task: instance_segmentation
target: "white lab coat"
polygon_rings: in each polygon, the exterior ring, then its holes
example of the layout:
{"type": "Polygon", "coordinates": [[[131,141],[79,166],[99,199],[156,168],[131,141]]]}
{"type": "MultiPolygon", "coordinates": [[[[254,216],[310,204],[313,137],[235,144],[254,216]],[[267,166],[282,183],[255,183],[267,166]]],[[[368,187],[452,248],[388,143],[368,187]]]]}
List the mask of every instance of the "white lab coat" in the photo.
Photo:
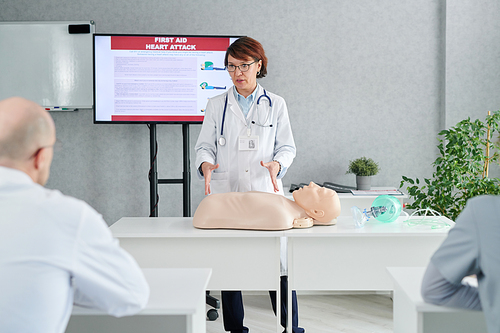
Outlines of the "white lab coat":
{"type": "Polygon", "coordinates": [[[63,195],[58,191],[46,189],[32,181],[28,175],[21,171],[0,166],[0,332],[64,332],[70,317],[73,303],[104,311],[114,316],[119,316],[135,314],[147,304],[149,293],[149,288],[142,272],[134,258],[119,246],[118,240],[114,239],[101,215],[83,201],[63,195]]]}
{"type": "MultiPolygon", "coordinates": [[[[211,193],[258,191],[274,193],[273,187],[268,169],[260,165],[260,161],[269,162],[275,160],[281,163],[282,169],[289,168],[296,154],[296,150],[289,119],[286,103],[282,97],[266,91],[272,102],[272,108],[269,108],[268,98],[262,98],[257,109],[257,99],[264,94],[264,89],[258,84],[254,103],[245,119],[233,92],[234,86],[225,93],[210,99],[208,102],[202,128],[195,149],[197,153],[196,166],[198,167],[204,162],[219,164],[219,168],[212,172],[211,183],[211,193]],[[239,136],[247,136],[247,127],[251,128],[251,136],[259,136],[258,151],[240,151],[238,143],[239,136]],[[225,99],[228,95],[228,100],[223,131],[226,142],[224,146],[219,145],[218,140],[221,136],[221,130],[225,99]],[[252,121],[264,126],[251,124],[252,121]]],[[[278,178],[278,185],[283,195],[282,183],[278,178]]],[[[202,175],[198,172],[199,178],[203,179],[202,175]]]]}

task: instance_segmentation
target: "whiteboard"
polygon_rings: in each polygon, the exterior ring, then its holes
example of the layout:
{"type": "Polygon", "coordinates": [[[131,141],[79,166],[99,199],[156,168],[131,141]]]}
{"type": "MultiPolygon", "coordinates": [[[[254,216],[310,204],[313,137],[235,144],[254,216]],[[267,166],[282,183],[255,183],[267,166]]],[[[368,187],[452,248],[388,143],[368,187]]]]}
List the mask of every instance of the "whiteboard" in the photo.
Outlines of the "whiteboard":
{"type": "Polygon", "coordinates": [[[15,96],[20,96],[34,101],[43,106],[52,110],[87,108],[92,108],[93,102],[93,34],[95,30],[94,21],[60,22],[48,22],[0,22],[0,99],[15,96]],[[83,24],[90,25],[90,33],[83,33],[69,34],[68,29],[69,25],[81,25],[83,24]]]}

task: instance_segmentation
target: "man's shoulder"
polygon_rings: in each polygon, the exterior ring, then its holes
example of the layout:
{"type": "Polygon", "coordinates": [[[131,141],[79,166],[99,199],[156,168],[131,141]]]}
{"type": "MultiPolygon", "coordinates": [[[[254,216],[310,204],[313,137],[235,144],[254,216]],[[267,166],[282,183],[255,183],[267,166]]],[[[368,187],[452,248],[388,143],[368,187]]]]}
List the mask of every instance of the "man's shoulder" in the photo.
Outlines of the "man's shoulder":
{"type": "Polygon", "coordinates": [[[40,208],[48,212],[52,212],[54,214],[61,214],[61,216],[74,216],[81,215],[85,212],[87,214],[89,213],[99,215],[89,204],[82,200],[62,193],[58,190],[52,189],[44,189],[43,197],[40,208]]]}
{"type": "Polygon", "coordinates": [[[65,203],[63,204],[78,205],[87,205],[84,201],[68,195],[63,194],[62,192],[56,189],[49,189],[45,188],[44,191],[44,196],[46,200],[51,201],[56,204],[65,203]]]}
{"type": "Polygon", "coordinates": [[[467,203],[466,208],[472,211],[475,216],[484,214],[489,215],[495,214],[495,217],[500,210],[500,195],[482,195],[480,196],[474,197],[468,200],[467,203]]]}
{"type": "Polygon", "coordinates": [[[484,203],[491,204],[500,205],[500,195],[481,195],[479,196],[474,197],[470,199],[469,199],[468,203],[473,204],[486,204],[484,203]]]}

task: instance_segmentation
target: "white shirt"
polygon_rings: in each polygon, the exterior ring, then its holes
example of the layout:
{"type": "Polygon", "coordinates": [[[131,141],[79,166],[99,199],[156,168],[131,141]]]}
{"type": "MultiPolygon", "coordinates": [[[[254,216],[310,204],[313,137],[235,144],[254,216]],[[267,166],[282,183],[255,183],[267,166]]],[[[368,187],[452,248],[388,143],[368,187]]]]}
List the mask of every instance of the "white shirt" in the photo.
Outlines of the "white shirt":
{"type": "Polygon", "coordinates": [[[249,96],[245,98],[243,95],[239,94],[237,90],[233,88],[234,95],[246,119],[250,110],[250,109],[253,105],[257,91],[257,86],[249,96]]]}
{"type": "Polygon", "coordinates": [[[33,182],[29,176],[20,171],[0,166],[0,332],[64,332],[72,310],[72,303],[102,310],[114,316],[133,315],[146,305],[149,295],[149,287],[140,269],[134,259],[120,247],[117,240],[113,238],[101,215],[84,202],[61,194],[59,191],[49,190],[33,182]]]}

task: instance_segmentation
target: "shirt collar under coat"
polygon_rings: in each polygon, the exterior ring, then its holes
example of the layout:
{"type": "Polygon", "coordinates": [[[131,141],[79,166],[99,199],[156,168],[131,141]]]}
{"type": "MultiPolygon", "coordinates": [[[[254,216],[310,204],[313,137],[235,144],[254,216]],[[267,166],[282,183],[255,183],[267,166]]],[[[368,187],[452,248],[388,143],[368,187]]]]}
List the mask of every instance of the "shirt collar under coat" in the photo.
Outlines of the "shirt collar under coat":
{"type": "Polygon", "coordinates": [[[257,98],[262,94],[262,90],[263,88],[259,85],[261,84],[257,84],[256,93],[254,100],[253,106],[250,109],[248,114],[246,118],[241,110],[235,97],[235,91],[233,90],[237,89],[233,86],[227,91],[228,101],[228,109],[232,111],[236,117],[242,121],[246,126],[250,120],[255,109],[256,103],[257,98]]]}

